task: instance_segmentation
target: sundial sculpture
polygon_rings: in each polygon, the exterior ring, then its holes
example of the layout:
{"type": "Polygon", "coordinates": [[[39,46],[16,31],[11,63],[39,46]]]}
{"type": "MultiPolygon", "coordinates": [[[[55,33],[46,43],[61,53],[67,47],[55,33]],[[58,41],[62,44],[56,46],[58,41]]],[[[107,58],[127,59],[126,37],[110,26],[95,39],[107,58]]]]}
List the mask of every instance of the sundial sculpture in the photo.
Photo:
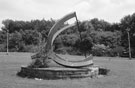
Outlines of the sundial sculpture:
{"type": "Polygon", "coordinates": [[[85,58],[82,60],[75,60],[77,61],[70,60],[66,58],[64,58],[60,56],[53,51],[53,43],[56,37],[63,31],[67,29],[76,25],[77,24],[72,24],[67,26],[60,29],[58,28],[62,25],[68,20],[75,17],[77,21],[76,11],[65,16],[56,22],[50,30],[48,36],[47,41],[44,48],[43,47],[42,51],[32,56],[33,61],[29,66],[23,67],[22,67],[20,72],[18,73],[20,76],[27,77],[38,78],[47,79],[51,79],[68,78],[75,78],[90,77],[94,75],[98,74],[98,68],[93,66],[93,57],[90,55],[89,57],[85,58]]]}

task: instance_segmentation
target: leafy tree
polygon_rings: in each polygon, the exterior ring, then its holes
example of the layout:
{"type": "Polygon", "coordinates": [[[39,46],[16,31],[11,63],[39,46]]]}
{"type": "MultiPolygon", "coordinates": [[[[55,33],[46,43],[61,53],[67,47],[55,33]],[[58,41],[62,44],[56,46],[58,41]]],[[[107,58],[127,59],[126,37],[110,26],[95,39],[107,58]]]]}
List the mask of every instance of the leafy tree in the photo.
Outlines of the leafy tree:
{"type": "Polygon", "coordinates": [[[3,19],[2,24],[5,26],[3,27],[2,28],[3,31],[7,31],[8,30],[10,32],[14,31],[13,30],[13,20],[7,19],[5,20],[4,21],[3,19]]]}
{"type": "Polygon", "coordinates": [[[41,35],[38,31],[34,30],[25,30],[22,35],[22,38],[25,44],[28,45],[36,45],[40,43],[41,39],[41,35]]]}
{"type": "Polygon", "coordinates": [[[92,21],[90,21],[96,31],[105,31],[109,30],[109,29],[111,25],[111,24],[103,20],[100,20],[96,18],[92,19],[90,20],[92,21]]]}
{"type": "Polygon", "coordinates": [[[89,55],[91,52],[93,44],[92,43],[91,38],[87,37],[81,40],[79,38],[75,45],[76,48],[79,49],[80,52],[84,54],[84,55],[86,58],[88,54],[89,55]]]}
{"type": "Polygon", "coordinates": [[[108,31],[112,31],[113,32],[117,31],[121,31],[120,28],[121,30],[120,25],[121,27],[120,23],[113,23],[108,29],[108,31]]]}
{"type": "MultiPolygon", "coordinates": [[[[78,54],[82,53],[86,55],[87,53],[91,51],[91,47],[94,45],[102,45],[102,44],[106,47],[108,47],[107,50],[110,49],[110,51],[112,50],[117,51],[116,47],[117,48],[120,50],[123,50],[118,47],[124,47],[124,49],[127,49],[128,47],[128,41],[127,30],[125,29],[129,28],[130,29],[129,33],[130,35],[132,54],[135,50],[135,12],[134,14],[128,15],[122,18],[120,22],[118,23],[114,23],[110,24],[109,22],[102,20],[98,20],[100,19],[96,18],[89,20],[83,21],[79,21],[79,29],[75,26],[68,29],[61,33],[56,39],[54,43],[55,48],[61,50],[65,50],[65,52],[69,52],[74,53],[73,51],[77,52],[78,54]]],[[[16,21],[9,19],[5,19],[7,20],[3,20],[2,23],[4,26],[2,27],[2,31],[0,31],[0,46],[5,48],[5,49],[7,48],[3,46],[6,46],[6,32],[9,31],[9,37],[10,49],[14,50],[15,51],[23,51],[24,46],[27,50],[27,47],[30,48],[37,46],[38,46],[42,43],[46,41],[49,31],[55,22],[56,21],[52,19],[48,20],[43,19],[41,20],[22,21],[16,21]],[[21,47],[22,45],[22,49],[21,47]]],[[[67,23],[65,24],[63,24],[60,28],[70,24],[67,23]]],[[[101,50],[102,52],[102,49],[97,47],[97,49],[101,50]]],[[[3,48],[0,50],[4,50],[3,48]]]]}
{"type": "Polygon", "coordinates": [[[2,31],[0,31],[0,44],[2,44],[6,42],[6,32],[2,31]]]}
{"type": "Polygon", "coordinates": [[[109,51],[109,47],[108,47],[103,44],[95,44],[92,48],[92,54],[95,56],[106,56],[106,55],[109,51]]]}
{"type": "Polygon", "coordinates": [[[22,47],[23,42],[22,39],[22,35],[18,32],[16,31],[15,33],[11,33],[9,36],[9,49],[12,51],[20,51],[20,50],[22,47]]]}
{"type": "Polygon", "coordinates": [[[122,44],[124,47],[128,47],[128,40],[127,33],[127,29],[130,29],[129,34],[130,34],[131,46],[133,49],[135,46],[135,35],[134,37],[135,29],[135,13],[131,15],[128,15],[122,18],[121,21],[121,25],[120,23],[122,34],[123,34],[122,37],[122,44]]]}
{"type": "Polygon", "coordinates": [[[104,44],[106,46],[112,47],[112,48],[118,45],[120,45],[121,39],[121,32],[116,31],[118,32],[110,32],[108,31],[104,32],[94,31],[90,34],[92,34],[93,42],[96,44],[104,44]]]}

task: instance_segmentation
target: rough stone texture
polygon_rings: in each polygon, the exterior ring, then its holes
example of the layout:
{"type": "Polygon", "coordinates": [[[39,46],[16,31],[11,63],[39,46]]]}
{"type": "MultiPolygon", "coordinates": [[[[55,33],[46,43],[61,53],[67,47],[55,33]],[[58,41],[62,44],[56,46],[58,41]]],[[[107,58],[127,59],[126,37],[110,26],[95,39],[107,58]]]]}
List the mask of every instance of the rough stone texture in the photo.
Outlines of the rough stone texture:
{"type": "Polygon", "coordinates": [[[59,79],[74,78],[82,78],[89,77],[93,77],[98,75],[98,67],[93,67],[88,69],[84,68],[83,69],[69,68],[56,68],[58,67],[50,68],[34,68],[22,67],[20,72],[18,74],[19,76],[24,77],[32,78],[47,79],[59,79]]]}

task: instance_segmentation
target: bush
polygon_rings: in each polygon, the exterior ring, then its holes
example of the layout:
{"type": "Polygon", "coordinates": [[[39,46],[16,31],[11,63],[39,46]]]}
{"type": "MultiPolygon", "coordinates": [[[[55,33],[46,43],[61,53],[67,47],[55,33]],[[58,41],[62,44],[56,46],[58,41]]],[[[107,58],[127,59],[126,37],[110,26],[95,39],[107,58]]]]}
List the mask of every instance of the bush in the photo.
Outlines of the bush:
{"type": "Polygon", "coordinates": [[[32,53],[37,52],[39,51],[39,46],[29,45],[25,45],[27,46],[24,46],[23,52],[34,52],[32,53]]]}
{"type": "Polygon", "coordinates": [[[6,52],[6,44],[0,44],[0,52],[6,52]]]}
{"type": "Polygon", "coordinates": [[[109,53],[110,49],[103,44],[99,44],[95,45],[92,49],[92,54],[95,56],[110,56],[109,53]]]}

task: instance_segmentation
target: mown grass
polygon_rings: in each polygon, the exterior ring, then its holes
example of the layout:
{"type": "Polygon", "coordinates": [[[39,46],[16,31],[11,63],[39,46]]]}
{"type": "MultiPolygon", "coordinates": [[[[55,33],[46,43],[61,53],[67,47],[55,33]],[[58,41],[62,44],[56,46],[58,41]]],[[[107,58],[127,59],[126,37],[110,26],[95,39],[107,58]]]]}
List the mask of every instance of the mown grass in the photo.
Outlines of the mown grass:
{"type": "MultiPolygon", "coordinates": [[[[5,54],[7,53],[0,53],[0,88],[135,88],[135,60],[129,60],[125,58],[120,58],[102,57],[94,57],[94,61],[96,65],[107,68],[111,70],[108,76],[103,77],[99,78],[91,78],[79,79],[69,80],[71,79],[63,80],[38,80],[23,78],[16,76],[16,73],[21,69],[19,68],[23,65],[27,65],[31,60],[30,56],[33,54],[29,53],[11,53],[8,55],[5,54]]],[[[83,57],[78,57],[77,55],[77,58],[81,58],[83,57]]],[[[70,57],[69,55],[68,57],[70,57]]]]}

